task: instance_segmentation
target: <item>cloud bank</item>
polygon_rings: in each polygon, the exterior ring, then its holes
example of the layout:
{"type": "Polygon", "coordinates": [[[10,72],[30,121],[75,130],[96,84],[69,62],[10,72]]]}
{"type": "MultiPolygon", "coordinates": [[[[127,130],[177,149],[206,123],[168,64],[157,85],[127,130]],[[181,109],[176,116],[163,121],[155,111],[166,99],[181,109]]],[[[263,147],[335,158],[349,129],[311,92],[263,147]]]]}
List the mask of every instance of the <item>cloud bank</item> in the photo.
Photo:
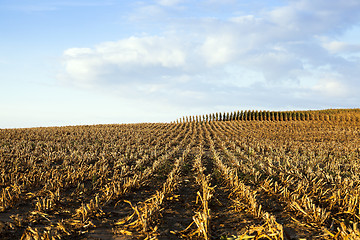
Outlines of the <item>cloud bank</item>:
{"type": "MultiPolygon", "coordinates": [[[[81,48],[69,48],[63,52],[63,72],[59,75],[59,79],[83,88],[101,88],[122,97],[149,100],[160,103],[165,101],[176,106],[194,107],[255,108],[280,109],[338,107],[358,107],[360,87],[358,77],[360,73],[360,45],[341,41],[341,36],[360,24],[360,2],[355,0],[343,1],[308,0],[288,1],[283,6],[259,8],[255,11],[243,13],[236,9],[236,1],[227,1],[229,12],[224,16],[212,17],[212,10],[202,12],[201,17],[188,16],[185,12],[197,7],[179,0],[160,0],[150,5],[142,5],[138,7],[156,9],[164,13],[165,30],[155,35],[144,33],[134,34],[119,40],[102,42],[94,46],[85,46],[81,48]],[[178,16],[171,19],[171,14],[178,16]]],[[[208,1],[206,5],[219,4],[214,1],[208,1]]],[[[134,20],[129,14],[129,23],[140,20],[134,20]]],[[[134,13],[140,10],[135,8],[134,13]]]]}

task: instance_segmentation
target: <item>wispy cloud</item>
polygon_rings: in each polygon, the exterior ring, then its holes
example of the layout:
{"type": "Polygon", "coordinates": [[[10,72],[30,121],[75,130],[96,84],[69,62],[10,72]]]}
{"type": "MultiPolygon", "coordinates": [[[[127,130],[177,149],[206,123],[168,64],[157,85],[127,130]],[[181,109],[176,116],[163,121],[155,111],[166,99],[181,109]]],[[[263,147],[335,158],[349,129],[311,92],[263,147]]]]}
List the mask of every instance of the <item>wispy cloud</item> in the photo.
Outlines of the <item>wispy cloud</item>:
{"type": "Polygon", "coordinates": [[[164,6],[175,6],[184,1],[182,0],[157,0],[156,2],[161,5],[164,6]]]}
{"type": "Polygon", "coordinates": [[[34,12],[51,11],[55,11],[63,8],[74,7],[91,7],[106,6],[113,5],[115,1],[81,1],[77,0],[73,1],[45,1],[41,0],[37,1],[30,1],[26,0],[21,2],[17,1],[12,1],[11,4],[7,4],[9,5],[4,4],[2,7],[10,10],[26,12],[34,12]]]}
{"type": "MultiPolygon", "coordinates": [[[[104,42],[92,47],[66,49],[63,57],[64,71],[61,78],[76,85],[93,88],[108,88],[115,93],[124,96],[145,99],[149,98],[161,101],[166,100],[175,104],[186,104],[190,106],[238,105],[255,103],[260,107],[269,107],[269,99],[273,99],[273,106],[288,106],[300,107],[307,104],[330,106],[339,105],[339,100],[354,107],[360,99],[356,94],[360,89],[357,77],[360,73],[360,59],[355,57],[351,58],[343,54],[360,50],[360,45],[335,40],[349,29],[360,22],[360,1],[318,1],[303,0],[290,2],[286,5],[266,9],[262,8],[250,14],[242,14],[235,9],[228,13],[229,17],[225,18],[212,17],[211,13],[198,18],[194,18],[186,16],[167,23],[167,27],[163,32],[156,35],[146,33],[121,39],[117,41],[104,42]]],[[[157,11],[167,14],[166,6],[176,6],[182,2],[174,0],[157,1],[151,5],[141,4],[133,12],[146,11],[148,15],[140,16],[151,21],[151,14],[157,11]]]]}
{"type": "Polygon", "coordinates": [[[332,54],[352,53],[359,53],[360,51],[360,44],[354,44],[333,40],[335,41],[324,42],[322,46],[332,54]]]}

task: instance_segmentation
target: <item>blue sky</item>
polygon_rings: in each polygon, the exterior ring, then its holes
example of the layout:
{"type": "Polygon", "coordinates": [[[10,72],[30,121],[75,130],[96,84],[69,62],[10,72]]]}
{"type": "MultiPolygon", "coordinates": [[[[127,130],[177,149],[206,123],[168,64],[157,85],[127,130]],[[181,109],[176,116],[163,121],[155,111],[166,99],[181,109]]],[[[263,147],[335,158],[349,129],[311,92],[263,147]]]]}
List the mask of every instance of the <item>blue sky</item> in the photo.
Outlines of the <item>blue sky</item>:
{"type": "Polygon", "coordinates": [[[341,108],[358,108],[360,101],[360,0],[339,1],[333,0],[298,0],[280,1],[256,0],[252,1],[232,0],[159,0],[155,1],[75,0],[70,1],[56,0],[0,0],[0,128],[143,122],[168,122],[185,115],[252,109],[263,110],[283,110],[341,108]]]}

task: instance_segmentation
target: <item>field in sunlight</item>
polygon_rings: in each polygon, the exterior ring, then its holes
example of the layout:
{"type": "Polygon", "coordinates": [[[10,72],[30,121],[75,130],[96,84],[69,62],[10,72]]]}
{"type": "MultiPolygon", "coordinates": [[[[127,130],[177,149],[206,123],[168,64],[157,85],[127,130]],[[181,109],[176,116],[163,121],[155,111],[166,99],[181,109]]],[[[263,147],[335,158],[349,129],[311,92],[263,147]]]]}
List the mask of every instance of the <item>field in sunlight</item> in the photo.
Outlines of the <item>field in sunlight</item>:
{"type": "Polygon", "coordinates": [[[350,113],[335,116],[328,112],[316,117],[304,114],[302,118],[280,117],[273,114],[271,119],[254,117],[239,119],[235,113],[224,117],[221,121],[214,116],[194,117],[171,123],[153,123],[10,129],[0,129],[0,239],[7,239],[190,239],[359,239],[360,235],[357,226],[360,221],[360,119],[350,113]]]}

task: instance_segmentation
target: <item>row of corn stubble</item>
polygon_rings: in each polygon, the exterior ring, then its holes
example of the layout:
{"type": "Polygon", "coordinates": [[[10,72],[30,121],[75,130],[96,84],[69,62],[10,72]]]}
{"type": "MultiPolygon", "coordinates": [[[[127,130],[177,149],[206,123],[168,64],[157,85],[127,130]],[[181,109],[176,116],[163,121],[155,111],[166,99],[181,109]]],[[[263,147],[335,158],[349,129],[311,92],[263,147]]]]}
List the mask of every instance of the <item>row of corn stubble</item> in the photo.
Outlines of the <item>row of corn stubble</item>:
{"type": "Polygon", "coordinates": [[[359,184],[360,134],[358,116],[349,112],[304,113],[302,121],[300,113],[294,113],[294,120],[285,121],[287,114],[269,114],[269,118],[255,114],[246,121],[229,116],[230,121],[205,121],[195,118],[175,123],[154,123],[61,127],[0,130],[0,238],[5,239],[94,239],[95,234],[105,229],[115,236],[144,239],[188,238],[201,239],[221,238],[226,239],[356,239],[360,236],[357,226],[360,219],[359,184]],[[181,230],[170,229],[170,235],[166,235],[160,230],[167,224],[162,221],[164,208],[170,207],[168,203],[185,178],[184,174],[193,174],[195,191],[190,192],[197,201],[191,204],[193,213],[188,225],[181,230]],[[212,185],[216,174],[220,174],[216,184],[222,184],[227,190],[229,201],[240,216],[247,212],[252,218],[247,227],[236,229],[237,234],[216,235],[214,231],[214,203],[217,199],[218,186],[212,185]],[[266,199],[277,198],[283,207],[282,211],[271,209],[266,199]],[[123,210],[119,206],[127,206],[125,212],[117,215],[115,213],[123,210]],[[144,189],[150,189],[149,195],[142,195],[144,189]],[[291,216],[288,223],[284,220],[287,216],[291,216]],[[184,170],[190,164],[191,171],[184,170]]]}

